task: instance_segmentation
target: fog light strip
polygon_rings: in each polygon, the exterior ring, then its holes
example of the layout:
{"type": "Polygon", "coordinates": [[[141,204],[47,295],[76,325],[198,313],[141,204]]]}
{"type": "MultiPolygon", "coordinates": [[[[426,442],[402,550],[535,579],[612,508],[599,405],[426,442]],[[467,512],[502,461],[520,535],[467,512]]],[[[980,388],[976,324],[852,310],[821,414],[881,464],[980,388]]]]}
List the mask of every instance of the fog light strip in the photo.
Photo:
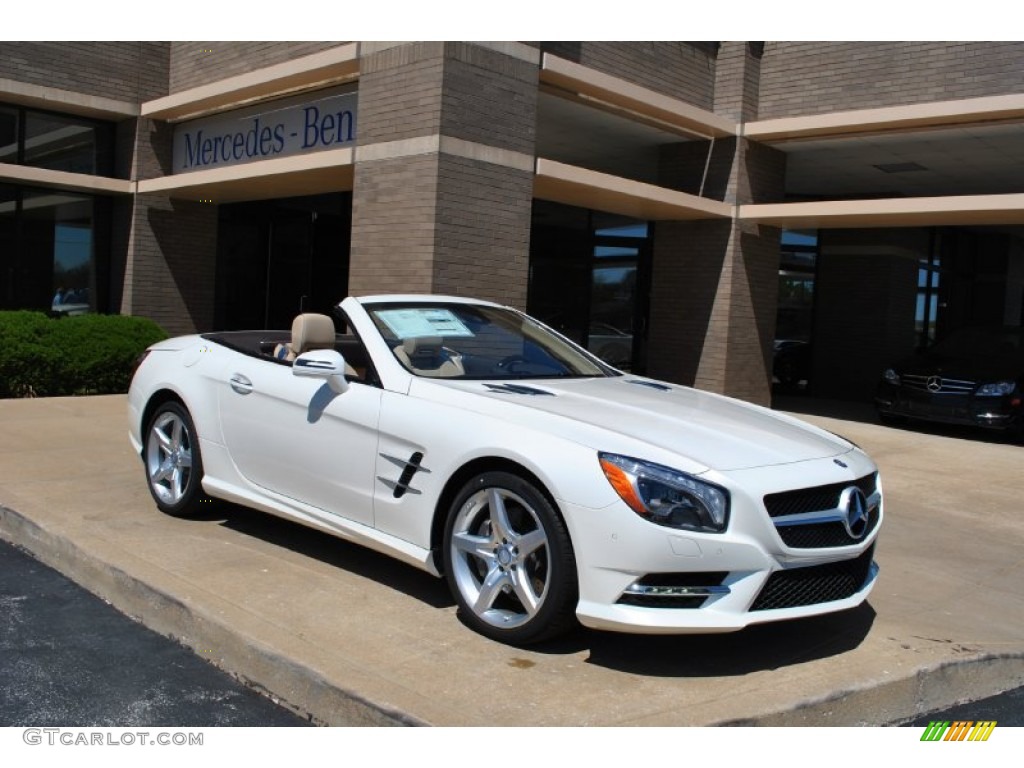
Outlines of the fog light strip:
{"type": "Polygon", "coordinates": [[[623,594],[632,595],[639,595],[655,597],[706,597],[729,594],[731,588],[724,586],[662,586],[633,584],[625,590],[623,594]]]}

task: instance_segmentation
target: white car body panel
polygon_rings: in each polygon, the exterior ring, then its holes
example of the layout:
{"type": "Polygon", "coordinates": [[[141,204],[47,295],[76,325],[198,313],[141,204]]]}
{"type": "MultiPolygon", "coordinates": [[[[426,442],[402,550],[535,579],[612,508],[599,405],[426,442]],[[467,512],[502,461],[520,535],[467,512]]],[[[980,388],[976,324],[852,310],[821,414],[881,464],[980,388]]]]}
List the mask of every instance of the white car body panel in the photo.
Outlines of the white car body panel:
{"type": "Polygon", "coordinates": [[[277,494],[366,525],[373,525],[372,496],[381,390],[357,385],[343,395],[335,395],[318,380],[293,377],[290,368],[239,355],[222,375],[227,374],[227,382],[219,382],[217,388],[220,420],[224,441],[239,472],[248,482],[277,494]],[[265,439],[271,427],[274,440],[265,439]],[[239,377],[251,386],[238,385],[239,377]]]}
{"type": "Polygon", "coordinates": [[[380,386],[352,381],[344,393],[331,392],[323,380],[295,377],[288,365],[241,352],[198,334],[155,344],[133,379],[129,395],[129,435],[136,452],[143,452],[146,408],[153,398],[173,394],[192,414],[203,459],[203,487],[207,493],[309,525],[374,548],[436,574],[437,523],[449,512],[441,503],[448,481],[473,462],[498,459],[517,466],[552,498],[572,540],[579,586],[578,619],[588,627],[647,633],[732,631],[750,624],[848,609],[863,602],[874,584],[876,567],[853,595],[811,605],[752,611],[751,605],[773,573],[870,556],[884,513],[879,494],[876,519],[868,533],[848,546],[797,548],[786,546],[764,506],[765,495],[829,485],[847,486],[877,471],[863,451],[833,434],[759,407],[674,384],[662,384],[637,376],[523,380],[530,393],[495,390],[500,381],[422,378],[404,369],[366,312],[365,305],[403,301],[432,301],[496,306],[450,297],[384,296],[345,299],[341,306],[375,368],[380,386]],[[654,524],[630,510],[605,478],[597,452],[627,456],[672,468],[726,488],[730,499],[728,527],[723,533],[685,531],[654,524]],[[624,591],[647,574],[728,573],[721,586],[700,608],[665,608],[622,603],[624,591]]]}

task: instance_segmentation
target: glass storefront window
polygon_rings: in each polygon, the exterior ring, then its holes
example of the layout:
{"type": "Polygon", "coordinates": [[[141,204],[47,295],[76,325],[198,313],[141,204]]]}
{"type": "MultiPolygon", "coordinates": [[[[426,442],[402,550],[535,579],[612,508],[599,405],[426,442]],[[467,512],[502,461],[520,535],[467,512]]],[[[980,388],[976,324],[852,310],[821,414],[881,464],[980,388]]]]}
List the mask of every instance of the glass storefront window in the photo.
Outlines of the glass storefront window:
{"type": "Polygon", "coordinates": [[[97,285],[98,275],[96,254],[98,200],[91,196],[66,192],[12,186],[0,188],[0,309],[30,309],[65,315],[81,314],[98,310],[97,285]]]}
{"type": "MultiPolygon", "coordinates": [[[[97,295],[97,286],[104,287],[108,278],[111,201],[103,197],[10,184],[0,186],[0,309],[28,309],[64,314],[75,314],[106,309],[106,290],[97,295]]],[[[113,175],[114,128],[111,123],[6,104],[0,106],[0,163],[30,166],[43,169],[90,175],[113,175]]]]}
{"type": "Polygon", "coordinates": [[[14,307],[17,263],[16,234],[17,192],[16,187],[0,184],[0,308],[10,308],[14,307]]]}
{"type": "Polygon", "coordinates": [[[26,120],[23,163],[30,166],[77,173],[96,174],[96,144],[95,127],[64,117],[27,112],[26,120]]]}
{"type": "Polygon", "coordinates": [[[921,348],[926,348],[935,342],[939,305],[939,284],[941,272],[941,257],[933,251],[928,258],[919,259],[917,302],[915,314],[915,329],[918,336],[918,343],[921,348]]]}
{"type": "Polygon", "coordinates": [[[26,274],[38,275],[39,288],[37,295],[41,298],[44,284],[49,295],[49,309],[60,314],[79,314],[94,310],[95,278],[92,243],[93,215],[93,201],[89,197],[62,192],[31,190],[23,197],[22,246],[29,268],[25,270],[26,274]]]}
{"type": "Polygon", "coordinates": [[[600,358],[621,370],[642,372],[646,365],[646,335],[650,250],[650,224],[623,216],[539,201],[535,201],[531,239],[531,259],[528,309],[531,314],[591,351],[600,358]]]}
{"type": "Polygon", "coordinates": [[[776,348],[781,342],[790,341],[809,342],[811,338],[816,260],[818,251],[818,236],[816,231],[783,230],[781,238],[781,246],[776,331],[776,348]]]}
{"type": "Polygon", "coordinates": [[[18,157],[18,111],[12,108],[0,107],[0,163],[16,164],[18,157]]]}
{"type": "Polygon", "coordinates": [[[62,115],[11,106],[0,106],[0,162],[25,165],[53,170],[94,175],[110,175],[112,170],[113,132],[110,124],[76,116],[62,115]]]}

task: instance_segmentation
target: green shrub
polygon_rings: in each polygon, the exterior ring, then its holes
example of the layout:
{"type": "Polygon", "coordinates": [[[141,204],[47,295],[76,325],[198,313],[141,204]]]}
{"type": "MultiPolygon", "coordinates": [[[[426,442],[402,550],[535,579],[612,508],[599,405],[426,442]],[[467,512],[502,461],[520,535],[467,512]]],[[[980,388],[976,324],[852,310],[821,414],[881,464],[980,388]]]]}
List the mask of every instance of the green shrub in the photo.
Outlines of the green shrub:
{"type": "Polygon", "coordinates": [[[134,361],[147,346],[168,336],[156,323],[144,318],[125,316],[87,315],[53,318],[37,311],[0,312],[0,397],[45,396],[118,393],[127,391],[134,361]]]}

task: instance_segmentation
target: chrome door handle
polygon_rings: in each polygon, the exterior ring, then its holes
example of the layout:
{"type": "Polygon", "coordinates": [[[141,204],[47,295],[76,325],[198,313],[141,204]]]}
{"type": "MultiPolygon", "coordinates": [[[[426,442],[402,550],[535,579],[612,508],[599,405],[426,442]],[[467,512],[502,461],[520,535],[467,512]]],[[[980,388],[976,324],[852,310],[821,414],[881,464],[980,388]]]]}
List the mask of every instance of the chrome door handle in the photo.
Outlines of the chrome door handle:
{"type": "Polygon", "coordinates": [[[252,382],[248,378],[241,374],[235,373],[230,377],[229,382],[232,389],[237,393],[243,395],[250,394],[253,390],[252,382]]]}

